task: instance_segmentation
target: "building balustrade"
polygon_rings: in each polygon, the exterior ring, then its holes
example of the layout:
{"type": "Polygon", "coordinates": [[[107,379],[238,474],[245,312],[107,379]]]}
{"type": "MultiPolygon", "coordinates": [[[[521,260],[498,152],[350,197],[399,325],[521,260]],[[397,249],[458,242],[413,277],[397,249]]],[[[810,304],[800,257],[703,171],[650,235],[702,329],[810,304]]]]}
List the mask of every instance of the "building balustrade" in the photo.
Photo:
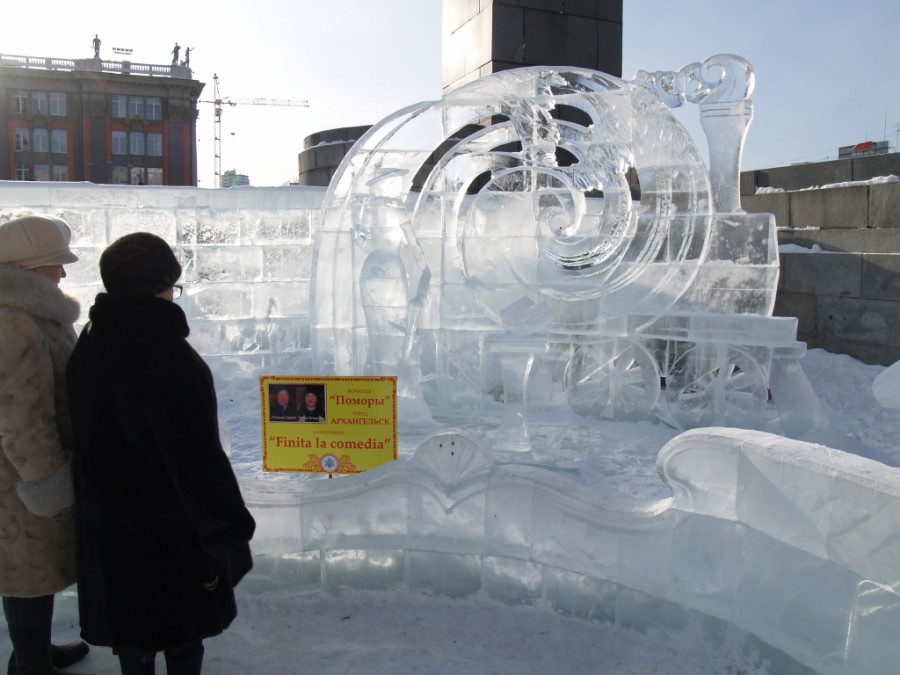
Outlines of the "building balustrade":
{"type": "Polygon", "coordinates": [[[192,73],[190,66],[175,64],[149,64],[93,58],[79,59],[70,59],[0,54],[0,66],[15,67],[34,69],[72,71],[88,71],[177,78],[182,79],[191,79],[192,73]]]}

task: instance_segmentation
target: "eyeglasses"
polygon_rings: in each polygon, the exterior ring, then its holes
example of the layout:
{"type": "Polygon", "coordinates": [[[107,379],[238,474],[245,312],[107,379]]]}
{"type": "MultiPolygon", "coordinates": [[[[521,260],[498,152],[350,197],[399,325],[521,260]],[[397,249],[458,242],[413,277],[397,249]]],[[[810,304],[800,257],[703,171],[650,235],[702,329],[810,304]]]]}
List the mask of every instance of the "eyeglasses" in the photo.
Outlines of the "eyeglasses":
{"type": "Polygon", "coordinates": [[[183,292],[183,286],[177,284],[172,286],[173,292],[173,300],[180,298],[183,292]]]}

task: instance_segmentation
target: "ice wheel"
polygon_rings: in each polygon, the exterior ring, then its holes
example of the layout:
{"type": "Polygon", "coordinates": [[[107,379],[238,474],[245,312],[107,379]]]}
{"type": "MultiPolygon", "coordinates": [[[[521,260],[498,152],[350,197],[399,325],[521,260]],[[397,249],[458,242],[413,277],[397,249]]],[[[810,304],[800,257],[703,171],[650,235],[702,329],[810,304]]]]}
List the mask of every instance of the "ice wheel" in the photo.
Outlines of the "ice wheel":
{"type": "Polygon", "coordinates": [[[666,377],[668,408],[673,421],[680,427],[686,429],[707,426],[727,426],[743,428],[755,428],[764,415],[768,396],[767,376],[763,368],[751,354],[744,349],[725,345],[697,345],[685,350],[673,363],[666,377]]]}
{"type": "Polygon", "coordinates": [[[581,416],[607,419],[637,419],[646,417],[655,405],[660,393],[660,376],[654,356],[641,344],[627,340],[617,340],[596,344],[579,345],[567,365],[565,373],[565,387],[568,404],[573,411],[581,416]]]}

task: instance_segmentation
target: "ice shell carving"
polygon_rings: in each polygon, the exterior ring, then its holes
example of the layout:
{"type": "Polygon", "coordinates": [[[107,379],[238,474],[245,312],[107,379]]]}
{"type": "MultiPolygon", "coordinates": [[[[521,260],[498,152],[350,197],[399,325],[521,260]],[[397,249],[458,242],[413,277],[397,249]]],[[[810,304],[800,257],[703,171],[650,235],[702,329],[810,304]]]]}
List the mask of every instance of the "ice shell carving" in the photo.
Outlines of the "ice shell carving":
{"type": "Polygon", "coordinates": [[[449,495],[468,482],[475,480],[482,480],[493,464],[485,449],[472,437],[460,430],[450,429],[433,435],[425,440],[417,449],[413,459],[413,465],[428,472],[443,492],[449,495]]]}
{"type": "Polygon", "coordinates": [[[663,381],[683,387],[665,392],[675,412],[659,416],[687,426],[703,421],[752,426],[766,400],[772,348],[794,344],[792,326],[769,324],[777,278],[777,249],[772,219],[736,212],[740,152],[751,113],[752,68],[737,56],[721,55],[671,74],[645,74],[631,82],[586,69],[535,67],[500,72],[465,85],[437,101],[413,105],[376,124],[347,154],[327,193],[315,246],[312,300],[312,347],[317,362],[339,374],[399,374],[401,397],[439,407],[474,398],[493,397],[521,420],[521,443],[527,446],[528,386],[539,372],[544,404],[564,405],[579,415],[643,417],[658,405],[663,381]],[[721,148],[709,151],[716,170],[708,172],[694,142],[660,96],[675,105],[687,100],[701,102],[701,120],[721,148]],[[744,323],[709,322],[707,314],[741,314],[744,323]]]}

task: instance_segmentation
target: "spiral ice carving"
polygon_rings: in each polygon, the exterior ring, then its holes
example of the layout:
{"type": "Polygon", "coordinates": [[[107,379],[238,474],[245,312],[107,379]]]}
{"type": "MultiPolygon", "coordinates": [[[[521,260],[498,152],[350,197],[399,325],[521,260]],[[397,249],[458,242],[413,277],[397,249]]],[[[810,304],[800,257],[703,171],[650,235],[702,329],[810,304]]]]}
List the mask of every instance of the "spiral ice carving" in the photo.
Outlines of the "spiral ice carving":
{"type": "MultiPolygon", "coordinates": [[[[644,88],[594,71],[528,68],[499,73],[458,89],[440,101],[416,105],[399,112],[372,128],[344,160],[326,198],[317,259],[314,334],[319,355],[333,354],[337,372],[372,370],[373,323],[384,339],[409,344],[414,332],[423,330],[489,332],[504,331],[502,312],[524,296],[533,303],[547,302],[554,316],[547,330],[565,333],[588,330],[611,317],[663,313],[687,286],[705,247],[711,210],[707,172],[692,140],[663,104],[644,88]],[[369,257],[402,261],[408,283],[403,293],[393,284],[391,304],[407,308],[384,321],[367,320],[360,284],[341,283],[346,278],[358,280],[369,257]]],[[[366,285],[385,283],[390,273],[367,269],[366,285]]],[[[399,363],[403,351],[393,350],[399,363]]]]}
{"type": "Polygon", "coordinates": [[[678,71],[638,71],[634,79],[653,92],[670,107],[677,107],[686,102],[694,103],[732,101],[741,101],[749,98],[755,86],[755,75],[749,63],[738,55],[720,54],[709,58],[702,62],[694,62],[685,66],[678,71]]]}
{"type": "Polygon", "coordinates": [[[371,128],[346,156],[329,188],[316,238],[312,333],[315,362],[339,374],[398,374],[401,420],[427,416],[426,408],[494,399],[502,404],[511,446],[528,447],[527,408],[535,399],[542,410],[562,405],[580,415],[608,417],[643,416],[656,407],[664,380],[675,412],[662,416],[677,424],[752,423],[766,402],[769,363],[774,343],[793,344],[790,325],[768,334],[777,263],[773,224],[768,217],[740,215],[737,175],[741,146],[749,119],[753,72],[741,58],[723,54],[672,73],[641,73],[631,82],[586,69],[537,67],[505,71],[472,82],[435,101],[408,106],[371,128]],[[668,108],[686,102],[700,103],[701,119],[710,141],[712,170],[708,172],[693,141],[668,108]],[[731,309],[758,316],[729,323],[722,318],[731,309]],[[749,342],[731,345],[736,335],[749,342]]]}

